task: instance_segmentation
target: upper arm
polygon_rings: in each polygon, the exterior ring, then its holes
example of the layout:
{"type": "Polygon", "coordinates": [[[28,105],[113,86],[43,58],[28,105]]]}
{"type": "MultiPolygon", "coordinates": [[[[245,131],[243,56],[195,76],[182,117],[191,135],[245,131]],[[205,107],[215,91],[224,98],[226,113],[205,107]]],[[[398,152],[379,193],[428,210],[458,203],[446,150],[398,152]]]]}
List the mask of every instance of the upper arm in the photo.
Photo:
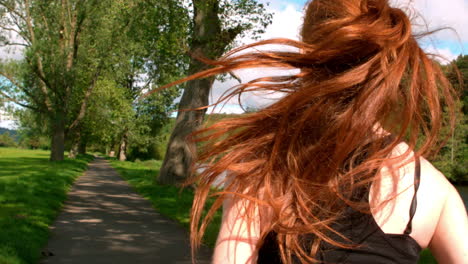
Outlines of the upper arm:
{"type": "Polygon", "coordinates": [[[244,215],[247,206],[249,205],[250,201],[243,199],[235,199],[231,197],[225,200],[223,206],[223,216],[219,234],[216,244],[213,259],[213,264],[251,264],[256,263],[255,249],[259,236],[259,222],[258,217],[254,217],[253,221],[247,221],[244,215]]]}
{"type": "Polygon", "coordinates": [[[435,230],[429,246],[430,250],[439,262],[440,263],[468,263],[468,219],[465,207],[461,198],[456,189],[450,184],[444,204],[435,230]]]}

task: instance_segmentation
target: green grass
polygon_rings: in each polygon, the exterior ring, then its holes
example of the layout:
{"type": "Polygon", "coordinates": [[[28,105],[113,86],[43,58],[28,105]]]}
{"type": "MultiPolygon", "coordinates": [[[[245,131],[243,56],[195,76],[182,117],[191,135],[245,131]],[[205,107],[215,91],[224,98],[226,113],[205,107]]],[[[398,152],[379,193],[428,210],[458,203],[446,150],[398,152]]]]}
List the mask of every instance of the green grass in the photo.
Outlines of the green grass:
{"type": "Polygon", "coordinates": [[[92,160],[92,156],[81,156],[75,160],[67,160],[59,162],[49,162],[49,151],[0,148],[0,264],[12,264],[35,263],[39,260],[41,248],[46,244],[49,236],[49,226],[53,221],[61,208],[63,202],[66,198],[66,194],[74,180],[78,176],[86,169],[88,161],[92,160]]]}
{"type": "MultiPolygon", "coordinates": [[[[192,205],[193,197],[193,192],[188,189],[180,190],[179,188],[171,186],[163,186],[154,184],[154,177],[159,174],[159,169],[162,162],[153,160],[152,161],[134,162],[110,160],[112,166],[117,169],[121,176],[127,180],[135,189],[140,194],[151,201],[155,209],[162,214],[176,221],[186,228],[189,228],[190,209],[192,205]]],[[[211,224],[205,232],[204,243],[210,247],[214,247],[216,240],[221,220],[221,211],[217,211],[211,224]]],[[[211,199],[208,203],[214,202],[211,199]]]]}
{"type": "Polygon", "coordinates": [[[420,257],[418,264],[437,264],[437,262],[429,250],[430,249],[425,249],[421,252],[420,257]]]}

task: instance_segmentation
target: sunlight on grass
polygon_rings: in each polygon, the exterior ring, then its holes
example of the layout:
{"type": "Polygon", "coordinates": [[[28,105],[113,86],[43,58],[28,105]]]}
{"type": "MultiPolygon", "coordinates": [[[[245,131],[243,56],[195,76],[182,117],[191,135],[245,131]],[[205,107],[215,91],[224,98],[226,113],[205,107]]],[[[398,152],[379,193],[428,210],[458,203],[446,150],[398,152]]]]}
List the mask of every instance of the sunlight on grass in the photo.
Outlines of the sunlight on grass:
{"type": "Polygon", "coordinates": [[[49,162],[49,152],[40,150],[30,150],[6,148],[0,148],[0,231],[0,263],[16,264],[27,263],[36,263],[39,259],[41,249],[47,241],[49,234],[49,226],[53,221],[61,208],[63,202],[66,198],[66,194],[74,180],[86,169],[88,162],[93,158],[89,156],[81,156],[75,160],[67,160],[59,162],[49,162]]]}

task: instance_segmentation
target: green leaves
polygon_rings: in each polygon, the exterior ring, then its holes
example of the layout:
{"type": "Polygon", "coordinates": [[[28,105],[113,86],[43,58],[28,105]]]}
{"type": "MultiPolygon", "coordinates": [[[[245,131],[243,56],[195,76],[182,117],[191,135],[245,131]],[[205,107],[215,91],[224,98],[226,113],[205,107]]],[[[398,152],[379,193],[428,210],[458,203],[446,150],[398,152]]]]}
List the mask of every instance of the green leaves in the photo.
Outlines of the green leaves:
{"type": "Polygon", "coordinates": [[[255,40],[260,38],[261,34],[263,34],[266,27],[272,23],[273,14],[268,12],[265,6],[255,0],[220,0],[220,11],[221,9],[220,17],[223,22],[223,27],[225,31],[234,30],[238,30],[240,38],[248,37],[255,40]]]}
{"type": "MultiPolygon", "coordinates": [[[[438,155],[434,160],[434,165],[447,177],[452,181],[460,183],[464,183],[468,182],[468,108],[468,55],[460,56],[452,63],[457,67],[449,66],[445,66],[447,76],[450,81],[459,94],[460,100],[456,106],[456,126],[452,134],[448,125],[441,130],[441,138],[447,138],[447,143],[440,151],[438,155]],[[458,82],[461,77],[462,83],[458,82]]],[[[444,113],[446,119],[448,120],[448,113],[446,110],[444,113]]]]}
{"type": "Polygon", "coordinates": [[[190,63],[189,50],[194,51],[195,41],[208,42],[206,54],[211,52],[219,57],[236,37],[247,34],[258,35],[271,21],[271,14],[267,13],[263,5],[254,0],[223,0],[197,1],[197,6],[216,7],[214,18],[215,24],[206,24],[205,28],[213,27],[222,33],[213,35],[205,34],[201,39],[193,34],[197,27],[192,20],[194,11],[191,1],[169,0],[83,0],[54,1],[0,0],[0,42],[4,45],[19,45],[24,48],[23,61],[3,63],[0,72],[3,76],[0,88],[2,101],[9,100],[34,110],[23,115],[24,126],[30,126],[29,133],[52,136],[56,127],[62,127],[68,142],[80,137],[98,144],[119,143],[121,135],[128,134],[129,146],[142,150],[168,121],[171,114],[176,108],[174,101],[180,94],[181,87],[174,87],[148,97],[143,100],[137,100],[144,92],[187,76],[190,63]],[[56,124],[57,116],[61,117],[63,124],[56,124]],[[15,35],[18,41],[12,39],[10,35],[15,35]],[[34,120],[40,120],[37,127],[34,120]],[[43,129],[44,122],[48,126],[43,129]]]}

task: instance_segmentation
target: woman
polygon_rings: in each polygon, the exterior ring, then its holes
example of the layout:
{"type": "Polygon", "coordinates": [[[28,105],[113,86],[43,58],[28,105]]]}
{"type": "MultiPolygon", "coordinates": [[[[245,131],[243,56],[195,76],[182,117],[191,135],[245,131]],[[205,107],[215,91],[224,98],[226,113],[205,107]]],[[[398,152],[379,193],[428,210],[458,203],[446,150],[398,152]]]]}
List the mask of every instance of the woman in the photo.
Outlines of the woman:
{"type": "Polygon", "coordinates": [[[261,78],[236,87],[223,101],[247,91],[268,91],[286,93],[282,99],[260,111],[220,122],[196,133],[193,140],[204,142],[197,164],[208,164],[207,168],[192,181],[198,184],[192,211],[192,244],[198,245],[208,222],[219,207],[223,205],[223,218],[214,256],[215,263],[416,263],[421,249],[429,247],[439,263],[468,263],[468,223],[465,208],[454,187],[424,158],[433,154],[442,143],[438,141],[441,127],[454,124],[453,111],[454,101],[450,84],[437,64],[429,58],[418,45],[417,40],[421,35],[413,34],[409,19],[402,10],[390,7],[386,0],[313,0],[307,6],[300,41],[278,39],[260,42],[231,52],[218,61],[210,62],[214,68],[190,77],[182,81],[245,68],[270,67],[301,70],[296,75],[261,78]],[[244,52],[248,48],[266,44],[280,44],[297,48],[298,52],[244,52]],[[223,171],[230,171],[223,190],[212,193],[211,186],[223,171]],[[216,200],[207,214],[203,212],[208,195],[216,196],[216,200]],[[451,120],[442,120],[442,109],[450,111],[451,120]]]}

